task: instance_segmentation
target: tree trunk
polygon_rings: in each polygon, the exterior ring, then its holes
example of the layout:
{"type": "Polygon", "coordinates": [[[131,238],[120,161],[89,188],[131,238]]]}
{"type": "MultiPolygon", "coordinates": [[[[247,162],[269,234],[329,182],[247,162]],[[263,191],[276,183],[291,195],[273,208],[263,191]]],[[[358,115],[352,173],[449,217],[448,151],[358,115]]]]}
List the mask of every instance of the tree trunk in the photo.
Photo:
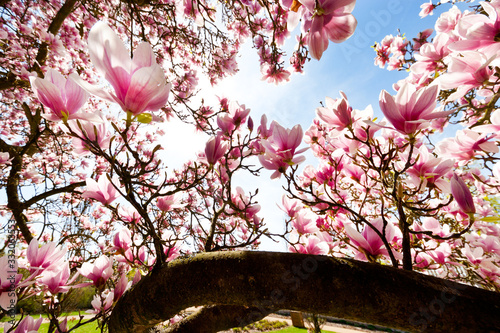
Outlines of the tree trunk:
{"type": "MultiPolygon", "coordinates": [[[[293,253],[261,252],[240,251],[204,253],[185,259],[173,261],[154,271],[145,277],[119,300],[112,313],[109,323],[110,333],[121,332],[142,332],[172,317],[180,311],[192,306],[215,305],[229,305],[254,307],[244,317],[235,318],[238,323],[247,323],[249,319],[279,309],[296,310],[363,322],[413,332],[500,332],[500,293],[493,292],[429,276],[385,266],[352,260],[293,253]]],[[[204,323],[218,320],[212,311],[204,323]]],[[[198,329],[191,327],[191,332],[206,332],[201,324],[198,329]]],[[[228,325],[236,326],[232,321],[228,325]]]]}

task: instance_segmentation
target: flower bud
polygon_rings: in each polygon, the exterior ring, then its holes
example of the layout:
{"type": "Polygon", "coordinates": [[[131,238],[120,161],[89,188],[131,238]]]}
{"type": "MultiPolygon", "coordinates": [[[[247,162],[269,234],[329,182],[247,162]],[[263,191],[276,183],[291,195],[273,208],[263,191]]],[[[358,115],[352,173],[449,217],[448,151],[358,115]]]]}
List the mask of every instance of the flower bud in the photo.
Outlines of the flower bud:
{"type": "Polygon", "coordinates": [[[463,179],[454,174],[451,180],[451,192],[458,205],[463,212],[467,214],[475,214],[475,208],[473,200],[471,193],[469,189],[463,180],[463,179]]]}

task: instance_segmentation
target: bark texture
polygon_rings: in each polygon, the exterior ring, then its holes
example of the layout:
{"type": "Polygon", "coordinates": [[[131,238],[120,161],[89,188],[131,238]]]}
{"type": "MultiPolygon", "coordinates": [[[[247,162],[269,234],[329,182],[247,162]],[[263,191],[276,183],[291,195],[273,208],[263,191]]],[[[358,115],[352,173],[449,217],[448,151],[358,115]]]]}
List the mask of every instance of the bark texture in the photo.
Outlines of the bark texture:
{"type": "Polygon", "coordinates": [[[191,332],[206,333],[216,332],[234,327],[243,327],[251,323],[261,320],[270,313],[258,308],[254,307],[227,305],[217,305],[213,306],[207,306],[192,314],[181,321],[165,329],[158,330],[159,333],[193,333],[191,332]]]}
{"type": "MultiPolygon", "coordinates": [[[[252,318],[277,309],[288,309],[333,316],[413,332],[500,332],[500,293],[493,292],[391,267],[344,259],[289,253],[240,251],[203,253],[191,258],[173,261],[154,271],[126,293],[118,302],[112,313],[109,324],[109,332],[144,332],[155,325],[168,319],[189,306],[216,305],[249,306],[253,311],[246,311],[242,317],[232,314],[236,321],[243,323],[252,318]]],[[[190,332],[209,332],[203,329],[218,318],[212,311],[203,322],[198,315],[199,327],[190,326],[190,332]]],[[[237,326],[233,320],[228,322],[228,327],[217,327],[217,331],[237,326]]],[[[227,317],[227,310],[219,315],[227,317]]]]}

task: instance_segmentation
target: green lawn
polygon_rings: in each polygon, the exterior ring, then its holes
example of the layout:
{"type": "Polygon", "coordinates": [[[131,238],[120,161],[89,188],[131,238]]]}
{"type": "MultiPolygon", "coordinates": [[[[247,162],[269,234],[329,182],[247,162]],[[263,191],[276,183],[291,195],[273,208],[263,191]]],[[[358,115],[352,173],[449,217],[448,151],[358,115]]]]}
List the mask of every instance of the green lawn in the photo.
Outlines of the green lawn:
{"type": "MultiPolygon", "coordinates": [[[[273,332],[288,333],[307,333],[307,329],[304,328],[288,327],[287,328],[276,331],[273,332]]],[[[331,331],[330,331],[322,330],[322,333],[336,333],[331,331]]]]}
{"type": "MultiPolygon", "coordinates": [[[[95,333],[99,332],[97,323],[98,322],[94,321],[79,328],[71,332],[80,333],[95,333]]],[[[271,332],[282,333],[307,333],[307,329],[302,328],[289,327],[271,332]]],[[[49,325],[48,323],[43,323],[40,328],[38,332],[43,333],[47,333],[49,325]]],[[[67,315],[72,316],[78,316],[78,312],[72,312],[67,315]]],[[[0,324],[0,333],[4,332],[3,324],[0,324]]],[[[77,321],[70,321],[69,324],[71,328],[77,321]]],[[[336,332],[322,330],[323,333],[334,333],[336,332]]]]}
{"type": "MultiPolygon", "coordinates": [[[[79,313],[83,315],[88,314],[84,311],[79,311],[81,312],[75,311],[72,312],[64,313],[59,317],[66,317],[64,316],[74,317],[78,317],[79,315],[79,313]]],[[[11,320],[12,319],[8,316],[6,316],[1,319],[0,318],[0,322],[6,322],[11,320]]],[[[39,318],[40,315],[34,314],[31,315],[35,320],[39,318]]],[[[17,321],[18,320],[21,318],[21,315],[19,314],[15,317],[17,321]]],[[[43,319],[49,317],[45,314],[42,314],[43,319]]]]}
{"type": "MultiPolygon", "coordinates": [[[[71,332],[82,333],[96,333],[101,331],[98,331],[98,326],[96,321],[89,323],[80,327],[73,331],[71,332]]],[[[48,323],[43,323],[38,331],[38,332],[43,333],[47,333],[49,325],[48,323]]],[[[69,322],[70,329],[76,322],[69,322]]]]}
{"type": "MultiPolygon", "coordinates": [[[[81,327],[71,332],[82,333],[96,333],[101,331],[98,331],[98,327],[96,322],[92,322],[81,327]]],[[[287,327],[287,328],[279,330],[272,332],[281,333],[307,333],[307,329],[291,327],[287,327]]],[[[49,325],[48,323],[43,323],[40,328],[38,332],[43,333],[47,333],[47,332],[49,325]]],[[[2,324],[0,329],[0,333],[1,333],[5,332],[2,324]]],[[[321,332],[326,333],[334,333],[336,332],[326,331],[324,330],[321,332]]],[[[70,323],[70,327],[73,326],[71,321],[70,323]]]]}
{"type": "MultiPolygon", "coordinates": [[[[101,332],[98,329],[97,321],[96,321],[89,323],[80,327],[73,331],[71,332],[82,333],[94,333],[101,332]]],[[[49,327],[49,323],[42,323],[38,332],[45,333],[47,333],[49,327]]],[[[75,325],[78,321],[69,321],[69,324],[68,322],[70,328],[75,325]]],[[[4,333],[4,324],[0,324],[0,333],[4,333]]],[[[78,315],[78,312],[75,312],[76,316],[78,315]]]]}

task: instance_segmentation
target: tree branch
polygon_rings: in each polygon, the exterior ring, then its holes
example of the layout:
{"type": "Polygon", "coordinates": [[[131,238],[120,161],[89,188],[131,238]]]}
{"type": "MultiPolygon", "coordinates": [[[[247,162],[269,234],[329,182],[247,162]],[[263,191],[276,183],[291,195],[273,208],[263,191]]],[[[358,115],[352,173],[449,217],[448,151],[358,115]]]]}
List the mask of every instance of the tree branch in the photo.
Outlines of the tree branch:
{"type": "Polygon", "coordinates": [[[0,138],[0,151],[7,152],[12,159],[11,162],[11,169],[7,181],[6,189],[7,201],[7,207],[11,210],[17,226],[21,232],[25,240],[29,243],[33,238],[27,224],[28,222],[27,218],[24,213],[23,205],[20,200],[18,190],[20,178],[19,172],[21,172],[23,161],[20,152],[20,147],[11,146],[0,138]]]}
{"type": "Polygon", "coordinates": [[[54,195],[61,193],[72,192],[78,187],[80,187],[85,186],[86,182],[82,181],[82,182],[73,183],[64,187],[54,188],[43,193],[33,197],[22,204],[24,209],[28,208],[29,207],[35,203],[39,201],[54,195]]]}
{"type": "MultiPolygon", "coordinates": [[[[326,315],[414,332],[428,330],[434,332],[491,332],[500,330],[500,294],[417,273],[359,261],[293,253],[259,252],[242,252],[203,253],[193,257],[167,263],[143,279],[120,299],[112,313],[109,324],[110,333],[121,332],[142,332],[172,317],[187,307],[219,304],[249,306],[266,309],[290,309],[326,315]]],[[[206,332],[199,327],[190,332],[206,332]]]]}
{"type": "Polygon", "coordinates": [[[13,87],[17,87],[26,88],[30,86],[29,81],[23,80],[18,79],[16,75],[11,72],[4,77],[0,78],[0,91],[2,90],[9,89],[13,87]]]}
{"type": "MultiPolygon", "coordinates": [[[[71,13],[77,0],[67,0],[61,7],[54,17],[54,18],[46,31],[56,36],[64,21],[71,13]]],[[[0,91],[14,87],[28,88],[30,85],[29,81],[22,80],[18,79],[16,75],[12,73],[8,73],[4,78],[0,79],[0,91]]],[[[44,41],[40,46],[34,63],[30,69],[30,71],[36,71],[39,77],[44,77],[41,67],[45,64],[48,53],[48,44],[44,41]]],[[[0,6],[3,7],[10,1],[0,1],[0,6]]]]}
{"type": "MultiPolygon", "coordinates": [[[[61,27],[65,19],[70,15],[77,0],[67,0],[61,7],[55,16],[48,28],[47,32],[51,33],[54,35],[56,35],[61,27]]],[[[43,42],[39,49],[36,58],[36,62],[31,69],[36,71],[40,77],[43,77],[43,73],[41,72],[41,68],[45,63],[48,53],[48,43],[43,42]]]]}
{"type": "Polygon", "coordinates": [[[243,327],[249,324],[262,319],[270,313],[271,313],[270,309],[261,309],[257,307],[253,307],[226,305],[216,305],[214,306],[208,306],[204,307],[195,313],[185,318],[179,322],[165,329],[159,331],[159,333],[191,333],[196,332],[205,333],[216,332],[227,329],[229,327],[243,327]]]}

